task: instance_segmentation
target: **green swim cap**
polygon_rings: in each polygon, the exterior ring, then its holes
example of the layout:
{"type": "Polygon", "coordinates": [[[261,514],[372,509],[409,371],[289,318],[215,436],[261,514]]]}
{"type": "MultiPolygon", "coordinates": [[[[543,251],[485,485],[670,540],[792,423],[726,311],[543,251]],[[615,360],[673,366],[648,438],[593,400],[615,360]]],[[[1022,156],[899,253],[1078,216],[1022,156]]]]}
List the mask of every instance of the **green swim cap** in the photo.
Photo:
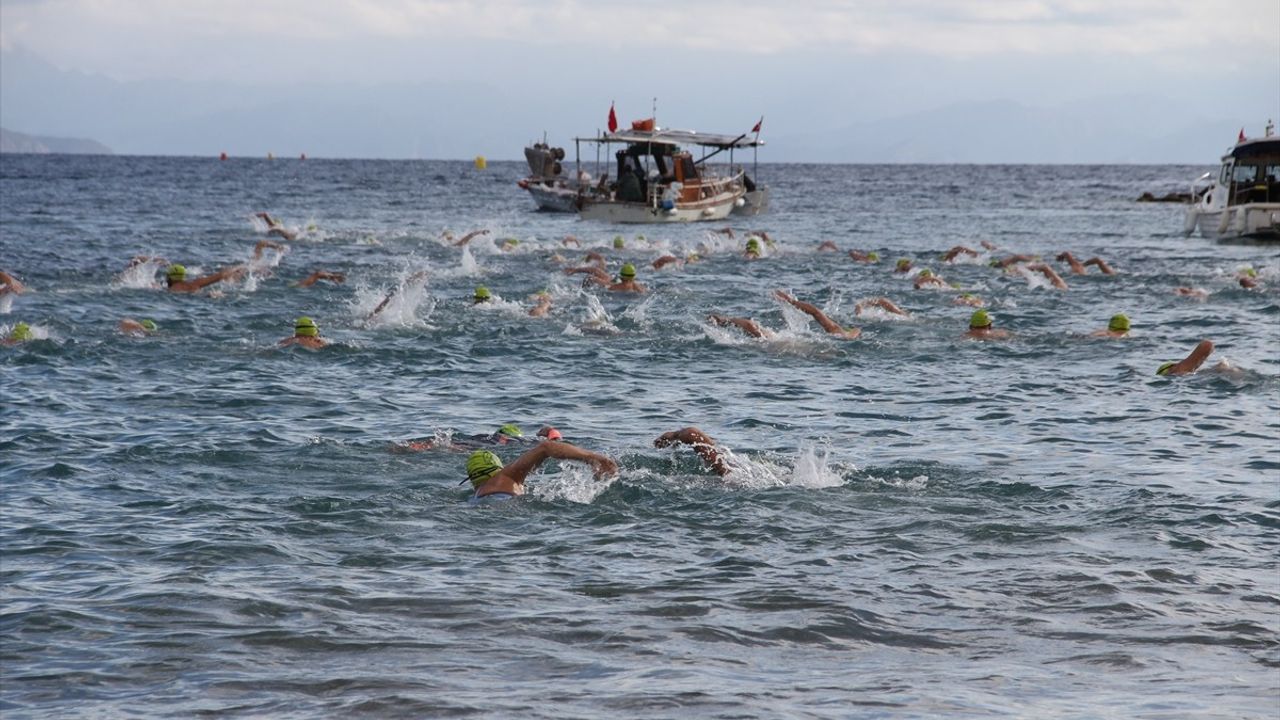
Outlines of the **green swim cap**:
{"type": "Polygon", "coordinates": [[[972,314],[969,326],[972,329],[979,329],[991,327],[992,321],[988,312],[984,309],[979,309],[972,314]]]}
{"type": "Polygon", "coordinates": [[[927,278],[932,276],[933,274],[931,270],[927,268],[924,269],[919,272],[919,277],[923,278],[927,278]]]}
{"type": "Polygon", "coordinates": [[[640,242],[642,242],[646,240],[646,236],[642,234],[637,234],[635,239],[640,242]]]}
{"type": "Polygon", "coordinates": [[[636,278],[636,267],[631,263],[625,263],[620,270],[620,277],[626,280],[630,280],[636,278]]]}
{"type": "Polygon", "coordinates": [[[177,282],[181,281],[185,278],[186,272],[186,268],[180,264],[171,264],[166,271],[166,276],[170,281],[177,282]]]}
{"type": "Polygon", "coordinates": [[[521,430],[517,425],[508,423],[502,426],[498,429],[498,433],[513,438],[520,438],[524,436],[521,430]]]}
{"type": "Polygon", "coordinates": [[[1109,330],[1115,332],[1128,332],[1130,328],[1130,321],[1125,314],[1116,314],[1110,319],[1108,327],[1109,330]]]}
{"type": "Polygon", "coordinates": [[[1256,269],[1249,267],[1243,271],[1245,275],[1251,278],[1255,278],[1257,275],[1256,269]]]}
{"type": "Polygon", "coordinates": [[[613,247],[616,249],[620,249],[624,248],[625,244],[624,238],[620,235],[616,235],[613,240],[613,247]]]}
{"type": "Polygon", "coordinates": [[[474,300],[478,302],[487,301],[491,299],[491,294],[488,288],[484,286],[477,286],[474,293],[474,300]]]}
{"type": "Polygon", "coordinates": [[[318,327],[312,318],[305,316],[297,318],[295,322],[295,336],[310,337],[315,337],[319,335],[318,327]]]}
{"type": "Polygon", "coordinates": [[[519,245],[519,239],[512,237],[505,237],[499,241],[501,245],[514,247],[519,245]]]}
{"type": "Polygon", "coordinates": [[[879,262],[879,257],[878,253],[873,251],[867,254],[867,256],[871,261],[875,262],[879,262]]]}
{"type": "Polygon", "coordinates": [[[999,259],[992,259],[989,263],[990,268],[991,267],[1001,267],[1001,263],[999,259]]]}
{"type": "Polygon", "coordinates": [[[149,319],[145,319],[140,322],[140,324],[146,332],[156,332],[158,328],[157,324],[153,320],[149,319]]]}
{"type": "Polygon", "coordinates": [[[896,266],[899,269],[904,269],[910,266],[910,260],[906,258],[901,258],[897,261],[896,266]]]}
{"type": "Polygon", "coordinates": [[[746,252],[753,252],[758,254],[760,250],[760,246],[758,240],[754,237],[749,238],[746,244],[746,252]]]}
{"type": "Polygon", "coordinates": [[[476,450],[470,455],[466,466],[467,478],[472,484],[477,489],[503,468],[502,460],[495,453],[485,450],[476,450]]]}
{"type": "Polygon", "coordinates": [[[1173,366],[1177,364],[1176,362],[1169,361],[1171,362],[1166,362],[1159,366],[1156,374],[1162,376],[1167,375],[1173,366]]]}
{"type": "Polygon", "coordinates": [[[11,330],[9,336],[9,340],[20,341],[27,341],[33,339],[33,334],[28,323],[24,322],[17,322],[11,330]]]}

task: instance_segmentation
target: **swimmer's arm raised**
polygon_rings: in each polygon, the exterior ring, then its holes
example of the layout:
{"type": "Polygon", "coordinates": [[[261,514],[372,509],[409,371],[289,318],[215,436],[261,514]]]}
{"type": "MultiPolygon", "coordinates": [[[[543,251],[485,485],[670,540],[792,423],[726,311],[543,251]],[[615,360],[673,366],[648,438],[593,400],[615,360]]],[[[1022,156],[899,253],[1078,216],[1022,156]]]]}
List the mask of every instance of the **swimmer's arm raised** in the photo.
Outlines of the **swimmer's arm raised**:
{"type": "Polygon", "coordinates": [[[616,462],[606,456],[583,449],[576,446],[556,441],[547,440],[540,443],[503,468],[500,473],[518,483],[523,483],[528,474],[535,470],[547,459],[575,460],[590,463],[597,479],[616,474],[618,470],[616,462]]]}
{"type": "Polygon", "coordinates": [[[1205,362],[1212,353],[1214,349],[1213,343],[1208,340],[1202,340],[1191,352],[1188,356],[1171,367],[1166,374],[1171,375],[1181,375],[1193,373],[1205,362]]]}
{"type": "Polygon", "coordinates": [[[715,447],[715,441],[709,436],[698,428],[691,426],[675,431],[667,432],[655,439],[654,444],[656,448],[665,448],[677,443],[688,445],[698,454],[709,469],[722,476],[726,475],[731,471],[715,447]]]}

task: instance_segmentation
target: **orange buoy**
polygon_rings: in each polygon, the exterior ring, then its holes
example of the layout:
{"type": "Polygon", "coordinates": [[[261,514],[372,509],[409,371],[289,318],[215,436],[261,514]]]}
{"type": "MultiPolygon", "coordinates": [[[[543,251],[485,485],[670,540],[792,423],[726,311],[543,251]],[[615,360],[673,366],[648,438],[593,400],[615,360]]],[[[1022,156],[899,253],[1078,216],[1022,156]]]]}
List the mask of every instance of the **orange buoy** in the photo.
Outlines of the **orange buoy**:
{"type": "Polygon", "coordinates": [[[228,159],[228,155],[225,151],[220,153],[220,160],[224,161],[228,159]]]}

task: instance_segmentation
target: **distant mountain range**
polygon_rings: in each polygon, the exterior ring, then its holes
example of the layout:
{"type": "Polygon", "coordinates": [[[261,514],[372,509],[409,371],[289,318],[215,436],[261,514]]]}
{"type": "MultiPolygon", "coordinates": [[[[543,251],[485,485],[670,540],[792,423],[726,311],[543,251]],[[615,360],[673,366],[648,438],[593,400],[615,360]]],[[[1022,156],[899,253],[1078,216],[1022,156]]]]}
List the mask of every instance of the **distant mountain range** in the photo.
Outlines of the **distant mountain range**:
{"type": "Polygon", "coordinates": [[[18,153],[41,154],[57,153],[64,154],[113,154],[112,149],[92,139],[40,136],[11,131],[0,127],[0,153],[18,153]]]}

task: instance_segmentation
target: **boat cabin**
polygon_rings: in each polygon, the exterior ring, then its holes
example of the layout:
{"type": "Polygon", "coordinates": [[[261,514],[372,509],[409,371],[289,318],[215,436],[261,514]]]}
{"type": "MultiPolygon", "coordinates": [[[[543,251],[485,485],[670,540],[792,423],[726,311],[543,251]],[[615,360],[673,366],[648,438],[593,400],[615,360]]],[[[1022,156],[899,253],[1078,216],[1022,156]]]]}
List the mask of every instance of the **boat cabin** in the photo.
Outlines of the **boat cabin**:
{"type": "Polygon", "coordinates": [[[1253,203],[1280,203],[1280,137],[1272,136],[1242,141],[1224,158],[1217,181],[1219,186],[1228,190],[1228,206],[1241,205],[1253,203]]]}

